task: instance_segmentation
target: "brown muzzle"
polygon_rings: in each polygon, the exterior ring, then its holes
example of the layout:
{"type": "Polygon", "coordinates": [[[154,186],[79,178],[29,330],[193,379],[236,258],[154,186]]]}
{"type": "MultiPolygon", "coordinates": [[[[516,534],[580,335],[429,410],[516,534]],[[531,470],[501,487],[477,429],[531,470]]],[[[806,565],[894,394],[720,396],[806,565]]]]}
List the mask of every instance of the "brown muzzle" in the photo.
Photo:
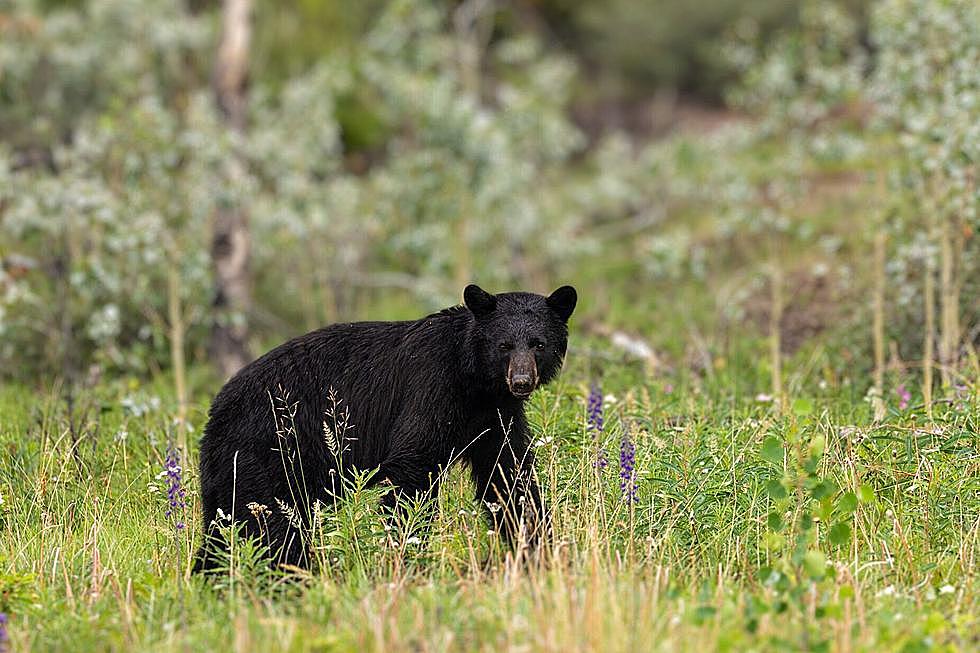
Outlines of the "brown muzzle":
{"type": "Polygon", "coordinates": [[[516,352],[510,356],[507,377],[508,390],[516,397],[525,398],[531,394],[538,384],[538,375],[534,355],[529,352],[516,352]]]}

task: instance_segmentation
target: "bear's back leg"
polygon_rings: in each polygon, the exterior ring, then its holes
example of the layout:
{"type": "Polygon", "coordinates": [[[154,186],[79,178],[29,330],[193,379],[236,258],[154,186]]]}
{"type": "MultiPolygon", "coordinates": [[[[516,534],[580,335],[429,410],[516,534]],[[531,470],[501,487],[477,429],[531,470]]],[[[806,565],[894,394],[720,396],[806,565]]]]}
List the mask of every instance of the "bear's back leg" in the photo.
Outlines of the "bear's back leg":
{"type": "Polygon", "coordinates": [[[194,571],[211,571],[228,565],[229,547],[227,528],[234,522],[238,538],[253,538],[266,549],[266,555],[273,566],[288,565],[305,568],[310,565],[306,534],[310,516],[308,508],[316,498],[308,495],[301,485],[288,479],[279,461],[262,461],[248,449],[234,451],[226,460],[217,459],[203,449],[201,470],[204,523],[204,541],[195,559],[194,571]]]}

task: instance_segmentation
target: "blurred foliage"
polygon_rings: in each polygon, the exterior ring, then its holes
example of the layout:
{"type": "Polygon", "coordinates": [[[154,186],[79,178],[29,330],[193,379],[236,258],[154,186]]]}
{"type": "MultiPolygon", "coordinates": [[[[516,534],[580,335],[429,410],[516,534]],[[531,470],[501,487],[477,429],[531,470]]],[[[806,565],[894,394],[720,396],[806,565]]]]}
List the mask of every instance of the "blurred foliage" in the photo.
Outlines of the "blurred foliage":
{"type": "Polygon", "coordinates": [[[975,9],[969,1],[881,0],[868,13],[849,3],[804,2],[782,29],[745,14],[730,24],[718,55],[737,75],[725,97],[737,111],[710,129],[682,131],[648,144],[615,132],[590,143],[570,118],[577,86],[585,79],[574,55],[546,43],[534,18],[558,13],[558,41],[570,35],[589,3],[454,4],[392,0],[341,13],[333,3],[296,2],[279,13],[259,3],[248,133],[229,134],[216,114],[208,83],[216,36],[215,3],[196,3],[193,12],[164,1],[99,0],[77,6],[8,0],[0,13],[0,225],[0,357],[5,375],[37,374],[87,362],[139,372],[168,366],[168,302],[175,292],[184,312],[191,360],[203,360],[211,299],[208,254],[211,215],[217,205],[241,201],[251,213],[255,306],[248,316],[262,345],[333,320],[411,316],[455,302],[465,281],[546,291],[560,279],[583,289],[583,320],[588,329],[624,325],[650,339],[674,364],[707,367],[730,354],[733,333],[750,336],[765,321],[767,265],[779,259],[795,292],[784,315],[789,351],[824,333],[847,345],[847,361],[867,350],[868,243],[886,213],[891,231],[889,325],[902,357],[915,356],[921,340],[921,258],[936,249],[931,218],[941,206],[964,233],[959,265],[965,335],[977,320],[976,257],[976,101],[978,33],[975,9]],[[244,179],[227,180],[219,162],[235,153],[247,163],[244,179]],[[920,193],[925,178],[940,180],[941,195],[920,193]],[[870,177],[890,179],[887,203],[870,177]],[[176,271],[181,281],[176,291],[165,282],[176,271]]]}
{"type": "Polygon", "coordinates": [[[741,23],[751,24],[762,35],[769,34],[774,28],[794,24],[799,0],[715,0],[708,2],[686,2],[682,0],[653,0],[642,2],[615,0],[604,2],[573,0],[553,0],[556,5],[563,5],[571,15],[576,38],[583,53],[601,69],[619,80],[623,86],[644,89],[669,87],[712,100],[719,99],[725,86],[733,80],[736,71],[723,55],[720,46],[735,26],[741,23]]]}

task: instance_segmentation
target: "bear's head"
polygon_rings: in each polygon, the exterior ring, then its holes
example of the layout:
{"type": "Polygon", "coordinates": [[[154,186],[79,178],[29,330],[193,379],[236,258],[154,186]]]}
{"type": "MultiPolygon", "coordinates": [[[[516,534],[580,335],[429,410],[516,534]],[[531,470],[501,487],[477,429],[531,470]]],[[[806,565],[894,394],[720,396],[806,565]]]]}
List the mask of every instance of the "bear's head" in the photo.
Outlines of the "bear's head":
{"type": "Polygon", "coordinates": [[[468,285],[463,292],[465,305],[474,316],[473,338],[472,343],[492,391],[503,394],[507,393],[519,399],[526,399],[538,386],[548,383],[560,370],[567,347],[567,322],[576,307],[577,293],[572,286],[563,286],[547,297],[531,293],[517,292],[491,294],[475,285],[468,285]]]}

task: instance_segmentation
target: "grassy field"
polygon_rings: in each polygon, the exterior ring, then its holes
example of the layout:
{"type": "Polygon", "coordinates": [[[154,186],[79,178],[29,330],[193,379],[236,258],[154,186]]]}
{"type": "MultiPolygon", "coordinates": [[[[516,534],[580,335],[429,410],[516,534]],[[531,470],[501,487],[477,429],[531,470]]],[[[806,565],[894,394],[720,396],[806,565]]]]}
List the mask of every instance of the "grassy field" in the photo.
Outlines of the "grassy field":
{"type": "Polygon", "coordinates": [[[165,455],[176,434],[176,410],[166,378],[149,385],[120,380],[96,384],[74,400],[70,414],[55,390],[10,386],[0,389],[0,610],[8,615],[6,650],[465,651],[632,651],[705,650],[968,651],[980,647],[980,582],[977,577],[980,534],[980,465],[976,393],[963,388],[938,404],[931,420],[923,416],[918,397],[888,396],[888,417],[874,424],[861,380],[824,372],[826,353],[800,358],[787,368],[788,399],[782,408],[754,387],[755,356],[718,360],[704,376],[654,376],[575,334],[564,376],[531,399],[529,409],[537,443],[539,475],[553,509],[557,536],[543,563],[525,566],[501,551],[473,501],[465,470],[455,470],[441,495],[432,532],[420,542],[384,531],[373,493],[362,492],[335,510],[324,511],[313,537],[322,569],[299,584],[264,574],[246,543],[237,548],[231,575],[211,585],[187,572],[199,535],[195,444],[214,386],[204,373],[196,377],[189,446],[181,477],[187,505],[169,517],[165,455]],[[588,428],[587,400],[598,360],[604,361],[602,431],[588,428]],[[634,446],[635,470],[622,469],[634,446]]]}

